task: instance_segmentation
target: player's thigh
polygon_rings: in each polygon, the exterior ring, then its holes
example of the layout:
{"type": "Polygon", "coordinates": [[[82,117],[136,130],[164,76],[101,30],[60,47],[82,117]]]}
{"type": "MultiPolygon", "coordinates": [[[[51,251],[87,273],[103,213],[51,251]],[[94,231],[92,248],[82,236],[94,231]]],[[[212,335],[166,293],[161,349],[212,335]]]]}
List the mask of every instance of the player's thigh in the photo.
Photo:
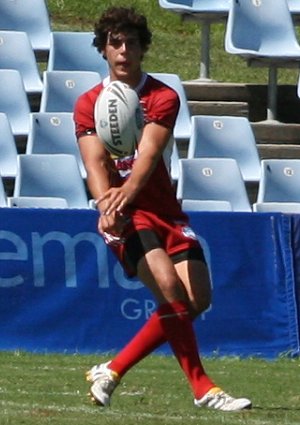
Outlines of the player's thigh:
{"type": "Polygon", "coordinates": [[[208,308],[211,302],[211,285],[210,278],[207,266],[205,263],[199,260],[184,260],[174,265],[178,275],[184,287],[188,297],[192,311],[193,315],[198,315],[208,308]]]}
{"type": "Polygon", "coordinates": [[[170,302],[181,299],[186,299],[186,295],[173,263],[163,248],[157,248],[148,252],[138,261],[137,272],[139,278],[152,292],[159,303],[170,302]]]}

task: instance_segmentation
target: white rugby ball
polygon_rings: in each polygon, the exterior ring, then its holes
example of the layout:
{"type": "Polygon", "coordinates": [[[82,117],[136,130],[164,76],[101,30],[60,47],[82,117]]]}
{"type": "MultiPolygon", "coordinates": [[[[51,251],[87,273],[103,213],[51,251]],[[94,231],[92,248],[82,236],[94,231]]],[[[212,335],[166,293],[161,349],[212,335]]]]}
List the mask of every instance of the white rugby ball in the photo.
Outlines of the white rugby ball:
{"type": "Polygon", "coordinates": [[[143,115],[142,110],[137,93],[126,84],[119,81],[113,81],[106,86],[101,92],[98,97],[95,104],[94,113],[96,132],[105,145],[106,149],[112,153],[115,157],[123,157],[133,155],[140,140],[143,126],[143,115]]]}

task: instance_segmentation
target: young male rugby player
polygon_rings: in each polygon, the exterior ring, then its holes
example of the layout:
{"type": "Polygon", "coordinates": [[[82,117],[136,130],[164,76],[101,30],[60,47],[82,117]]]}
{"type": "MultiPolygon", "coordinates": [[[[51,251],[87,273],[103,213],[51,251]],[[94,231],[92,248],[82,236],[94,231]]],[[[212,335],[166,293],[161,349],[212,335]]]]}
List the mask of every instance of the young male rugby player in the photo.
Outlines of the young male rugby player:
{"type": "Polygon", "coordinates": [[[94,45],[109,63],[109,77],[100,84],[81,96],[76,104],[74,116],[78,141],[87,174],[88,187],[99,208],[99,231],[116,254],[128,275],[138,277],[152,292],[158,304],[157,310],[128,344],[109,363],[93,366],[86,375],[91,383],[90,393],[97,404],[104,406],[109,405],[112,393],[126,372],[138,362],[165,342],[169,343],[191,387],[195,405],[226,411],[237,411],[251,407],[251,402],[245,398],[233,398],[218,387],[206,373],[199,357],[192,321],[210,305],[211,290],[208,271],[202,249],[178,202],[162,155],[171,137],[179,107],[179,99],[175,91],[142,71],[142,60],[151,42],[151,37],[146,18],[131,8],[113,7],[106,10],[95,25],[94,45]],[[94,107],[97,97],[105,85],[114,80],[118,80],[127,84],[137,92],[144,112],[144,128],[136,154],[130,158],[113,159],[95,132],[94,107]]]}

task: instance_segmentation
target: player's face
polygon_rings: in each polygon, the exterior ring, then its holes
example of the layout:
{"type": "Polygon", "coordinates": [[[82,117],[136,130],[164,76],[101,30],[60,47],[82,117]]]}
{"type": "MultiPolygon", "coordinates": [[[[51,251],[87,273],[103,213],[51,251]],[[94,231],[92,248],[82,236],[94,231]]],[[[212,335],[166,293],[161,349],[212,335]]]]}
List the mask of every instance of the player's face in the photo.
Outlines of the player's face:
{"type": "Polygon", "coordinates": [[[141,77],[141,62],[143,55],[143,53],[137,33],[132,32],[130,33],[108,33],[107,41],[104,53],[106,55],[110,68],[111,80],[119,80],[133,86],[137,85],[141,77]]]}

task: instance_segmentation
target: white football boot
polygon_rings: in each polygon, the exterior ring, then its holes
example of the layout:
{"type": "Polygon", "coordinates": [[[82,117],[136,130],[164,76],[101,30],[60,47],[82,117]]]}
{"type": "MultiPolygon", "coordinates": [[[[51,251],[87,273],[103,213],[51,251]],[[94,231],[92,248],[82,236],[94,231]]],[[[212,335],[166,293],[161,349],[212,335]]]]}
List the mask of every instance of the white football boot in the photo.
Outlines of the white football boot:
{"type": "Polygon", "coordinates": [[[120,380],[117,373],[111,370],[107,367],[110,362],[105,363],[94,366],[86,373],[86,380],[92,383],[90,390],[90,395],[92,399],[97,405],[104,406],[110,406],[110,399],[113,392],[117,386],[119,384],[120,380]]]}
{"type": "Polygon", "coordinates": [[[251,401],[245,398],[234,398],[226,393],[218,387],[214,387],[206,393],[201,399],[195,399],[194,402],[195,406],[200,407],[205,407],[217,410],[226,411],[238,411],[246,409],[250,409],[252,405],[251,401]]]}

